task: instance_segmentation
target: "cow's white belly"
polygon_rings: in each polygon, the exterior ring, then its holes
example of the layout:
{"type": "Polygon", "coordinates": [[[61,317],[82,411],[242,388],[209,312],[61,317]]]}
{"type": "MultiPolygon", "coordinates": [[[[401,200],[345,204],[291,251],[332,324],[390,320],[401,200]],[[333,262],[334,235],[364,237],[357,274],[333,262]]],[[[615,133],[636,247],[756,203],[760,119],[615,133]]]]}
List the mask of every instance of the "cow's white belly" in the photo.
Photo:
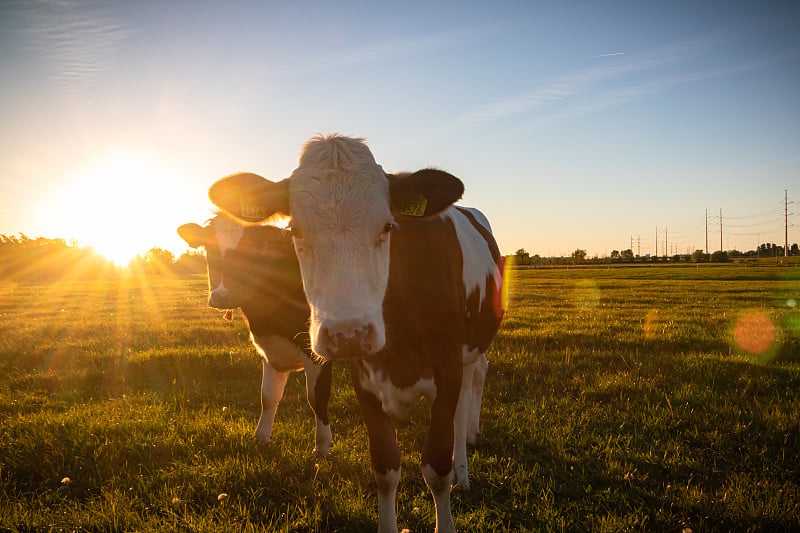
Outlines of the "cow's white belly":
{"type": "Polygon", "coordinates": [[[383,411],[394,419],[398,420],[407,417],[413,404],[419,396],[425,396],[430,402],[436,398],[436,386],[433,378],[421,378],[409,387],[396,387],[388,376],[381,370],[375,370],[366,361],[363,366],[364,371],[360,375],[360,384],[362,388],[371,393],[380,401],[383,411]]]}
{"type": "Polygon", "coordinates": [[[254,336],[251,332],[251,339],[261,356],[264,357],[268,364],[278,370],[283,371],[288,371],[299,370],[303,368],[302,362],[303,352],[296,345],[286,338],[276,335],[254,336]]]}

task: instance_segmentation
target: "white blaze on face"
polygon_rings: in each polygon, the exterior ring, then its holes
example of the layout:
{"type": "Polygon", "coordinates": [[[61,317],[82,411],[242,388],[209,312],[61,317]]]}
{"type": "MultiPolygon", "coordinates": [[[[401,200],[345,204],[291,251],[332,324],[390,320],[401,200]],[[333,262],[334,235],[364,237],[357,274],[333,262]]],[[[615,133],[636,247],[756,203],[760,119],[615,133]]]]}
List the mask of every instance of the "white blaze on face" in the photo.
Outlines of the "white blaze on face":
{"type": "Polygon", "coordinates": [[[382,309],[389,273],[389,236],[384,231],[387,224],[393,221],[390,209],[388,181],[380,166],[375,163],[368,150],[364,153],[358,149],[367,147],[360,142],[358,146],[309,146],[291,180],[290,195],[294,241],[307,298],[311,308],[310,336],[313,350],[323,357],[362,355],[378,352],[385,344],[385,327],[383,322],[382,309]],[[327,155],[319,162],[315,162],[313,150],[325,148],[327,155]]]}
{"type": "MultiPolygon", "coordinates": [[[[220,255],[220,261],[223,265],[226,253],[237,248],[240,241],[244,233],[244,226],[222,215],[218,215],[214,222],[214,228],[216,240],[220,255]]],[[[220,268],[219,277],[219,283],[211,289],[209,300],[209,304],[213,307],[223,307],[228,304],[227,300],[230,295],[230,289],[224,286],[224,274],[220,268]]]]}

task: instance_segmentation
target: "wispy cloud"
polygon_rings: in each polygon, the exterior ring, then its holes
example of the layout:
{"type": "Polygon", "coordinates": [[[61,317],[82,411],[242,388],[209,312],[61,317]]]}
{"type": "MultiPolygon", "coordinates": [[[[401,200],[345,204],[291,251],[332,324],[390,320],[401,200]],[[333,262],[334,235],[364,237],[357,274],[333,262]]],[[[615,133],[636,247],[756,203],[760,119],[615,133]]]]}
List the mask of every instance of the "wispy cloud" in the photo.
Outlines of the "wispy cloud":
{"type": "Polygon", "coordinates": [[[595,94],[604,92],[604,87],[626,76],[665,67],[685,60],[695,54],[701,43],[697,41],[687,41],[663,47],[623,63],[617,62],[600,66],[590,66],[545,79],[529,91],[489,104],[456,118],[453,122],[436,132],[444,134],[481,125],[488,122],[562,105],[587,94],[595,94]]]}
{"type": "MultiPolygon", "coordinates": [[[[529,91],[487,104],[458,117],[432,134],[438,136],[478,127],[496,121],[518,117],[526,119],[520,129],[528,129],[622,105],[631,101],[664,91],[674,86],[731,75],[753,69],[759,66],[751,63],[698,71],[694,69],[680,74],[658,75],[663,71],[670,71],[697,58],[713,43],[699,39],[678,42],[634,56],[627,55],[623,62],[596,64],[544,79],[529,91]]],[[[625,55],[624,51],[595,57],[605,57],[625,55]]]]}
{"type": "Polygon", "coordinates": [[[443,48],[458,46],[469,40],[474,39],[487,30],[470,29],[466,30],[440,32],[415,36],[406,36],[390,40],[359,44],[358,46],[338,48],[324,52],[314,51],[313,55],[295,60],[292,66],[271,74],[287,75],[334,70],[342,68],[390,60],[401,57],[415,55],[443,48]]]}
{"type": "Polygon", "coordinates": [[[41,0],[41,1],[19,4],[19,14],[23,24],[22,31],[31,50],[44,60],[53,78],[69,91],[82,92],[89,88],[110,65],[120,43],[132,34],[131,28],[117,19],[111,10],[112,5],[92,3],[80,0],[41,0]]]}
{"type": "Polygon", "coordinates": [[[519,129],[534,129],[542,127],[568,119],[576,118],[626,104],[651,95],[667,91],[681,85],[729,76],[759,68],[760,64],[750,63],[715,69],[660,77],[641,83],[625,85],[601,92],[592,98],[552,112],[534,117],[519,129]]]}

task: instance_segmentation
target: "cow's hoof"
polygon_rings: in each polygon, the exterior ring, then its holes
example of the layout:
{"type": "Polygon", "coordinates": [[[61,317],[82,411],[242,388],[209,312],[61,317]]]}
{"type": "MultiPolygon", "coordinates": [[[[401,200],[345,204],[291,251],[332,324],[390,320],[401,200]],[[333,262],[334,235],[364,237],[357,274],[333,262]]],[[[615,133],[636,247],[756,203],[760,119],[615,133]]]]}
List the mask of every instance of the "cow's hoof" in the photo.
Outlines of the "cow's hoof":
{"type": "Polygon", "coordinates": [[[256,432],[254,441],[257,446],[262,447],[268,446],[271,440],[271,435],[260,435],[256,432]]]}
{"type": "Polygon", "coordinates": [[[456,467],[454,471],[454,475],[453,480],[451,487],[451,491],[456,492],[464,492],[469,491],[470,487],[467,469],[463,468],[456,467]]]}
{"type": "Polygon", "coordinates": [[[462,482],[454,482],[451,488],[451,492],[456,492],[456,493],[460,492],[464,493],[470,490],[469,480],[466,480],[462,482]]]}
{"type": "Polygon", "coordinates": [[[317,457],[327,458],[329,456],[332,445],[332,437],[330,425],[322,423],[318,420],[315,436],[315,440],[314,455],[317,457]]]}
{"type": "Polygon", "coordinates": [[[314,457],[318,457],[321,459],[327,459],[329,455],[330,457],[331,451],[330,447],[326,448],[314,448],[314,457]]]}

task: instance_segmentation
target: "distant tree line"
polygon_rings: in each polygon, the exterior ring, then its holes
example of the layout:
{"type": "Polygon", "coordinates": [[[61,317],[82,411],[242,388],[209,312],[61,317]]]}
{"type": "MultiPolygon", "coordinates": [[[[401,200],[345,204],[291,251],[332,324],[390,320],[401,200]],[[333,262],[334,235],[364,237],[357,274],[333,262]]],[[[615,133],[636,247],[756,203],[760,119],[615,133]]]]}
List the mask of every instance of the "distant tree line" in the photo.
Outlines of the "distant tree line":
{"type": "MultiPolygon", "coordinates": [[[[50,239],[41,237],[31,238],[23,234],[17,236],[0,234],[0,281],[31,282],[48,282],[60,280],[80,280],[113,279],[120,275],[122,269],[89,247],[80,247],[75,241],[68,243],[62,239],[50,239]]],[[[204,274],[206,270],[205,255],[201,252],[186,252],[176,260],[171,252],[158,248],[152,248],[143,256],[136,256],[127,266],[134,272],[145,275],[161,275],[182,276],[196,274],[204,274]]]]}
{"type": "MultiPolygon", "coordinates": [[[[76,242],[67,243],[64,239],[30,238],[23,234],[17,236],[0,234],[0,281],[43,282],[67,279],[71,280],[112,279],[118,277],[122,270],[90,247],[79,247],[76,242]]],[[[629,249],[620,251],[614,250],[606,257],[589,257],[585,250],[577,249],[568,256],[554,257],[543,257],[537,254],[531,255],[522,247],[509,257],[511,264],[519,266],[558,266],[592,264],[621,264],[670,262],[721,263],[743,258],[779,258],[784,256],[783,247],[772,243],[764,243],[757,249],[742,253],[736,250],[722,251],[706,254],[700,249],[691,254],[666,257],[637,256],[629,249]]],[[[205,253],[196,251],[188,251],[176,259],[173,252],[154,246],[143,255],[138,255],[129,262],[128,267],[132,272],[142,275],[187,276],[206,274],[205,253]]],[[[800,251],[796,242],[790,248],[789,256],[800,256],[800,251]]]]}
{"type": "Polygon", "coordinates": [[[167,250],[155,247],[149,250],[143,255],[137,255],[130,261],[128,267],[135,272],[139,272],[149,275],[176,275],[180,276],[206,273],[206,261],[204,252],[190,251],[186,252],[176,259],[173,253],[167,250]]]}
{"type": "Polygon", "coordinates": [[[80,248],[74,243],[69,244],[62,239],[30,238],[23,234],[17,236],[0,235],[0,280],[29,281],[51,281],[64,278],[77,279],[102,279],[113,275],[113,264],[89,248],[80,248]]]}
{"type": "MultiPolygon", "coordinates": [[[[508,257],[514,265],[523,266],[557,266],[591,264],[621,264],[679,262],[705,263],[723,263],[738,259],[784,257],[784,247],[771,243],[761,244],[758,249],[745,252],[741,252],[737,250],[718,251],[708,254],[701,250],[697,250],[690,254],[678,254],[670,256],[643,256],[635,255],[631,249],[621,250],[613,250],[609,256],[600,256],[589,257],[584,249],[577,249],[568,256],[559,256],[543,257],[537,254],[532,255],[523,248],[518,249],[514,254],[508,257]]],[[[797,242],[790,247],[788,255],[793,257],[800,256],[800,251],[797,242]]]]}

